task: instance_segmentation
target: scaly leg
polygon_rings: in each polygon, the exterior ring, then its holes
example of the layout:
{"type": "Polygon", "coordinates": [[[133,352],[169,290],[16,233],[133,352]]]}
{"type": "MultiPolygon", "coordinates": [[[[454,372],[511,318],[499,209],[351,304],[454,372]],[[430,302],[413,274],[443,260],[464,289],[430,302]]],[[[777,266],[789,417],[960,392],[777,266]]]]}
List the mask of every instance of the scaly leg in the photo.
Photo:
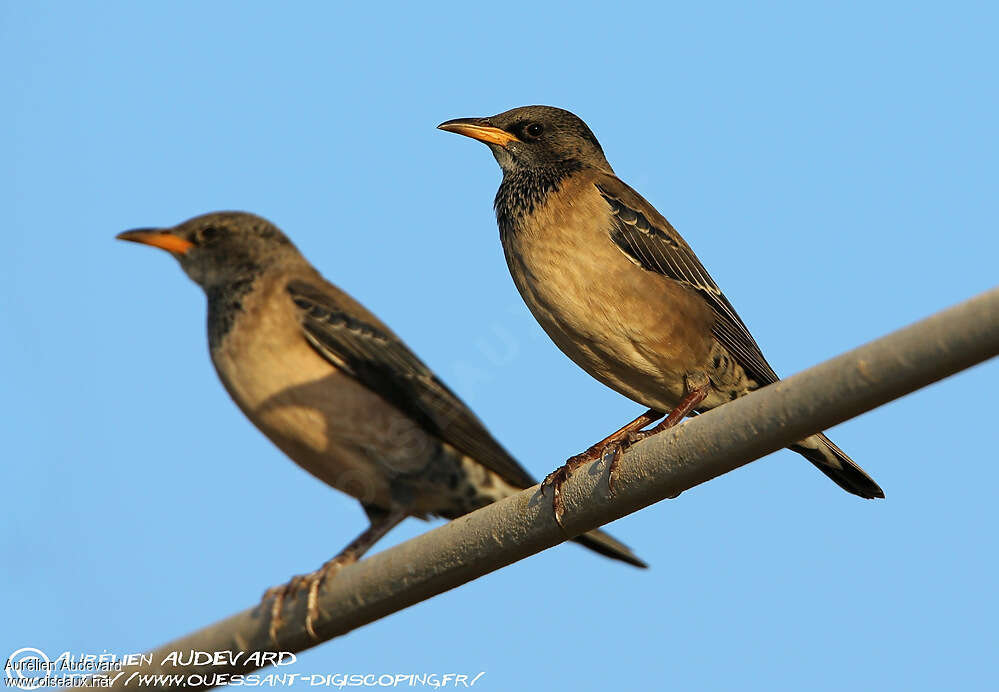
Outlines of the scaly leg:
{"type": "Polygon", "coordinates": [[[663,431],[674,426],[695,410],[698,405],[704,401],[710,391],[710,386],[704,386],[699,388],[691,390],[660,424],[648,430],[640,430],[629,434],[628,442],[632,444],[663,431]]]}
{"type": "Polygon", "coordinates": [[[404,511],[397,509],[387,511],[365,506],[371,525],[338,554],[317,570],[309,574],[295,576],[286,585],[269,588],[263,596],[263,601],[273,598],[270,611],[270,625],[269,632],[272,642],[277,643],[277,633],[282,624],[281,611],[286,599],[294,597],[299,590],[307,590],[308,597],[305,627],[312,639],[319,639],[313,626],[318,614],[318,593],[323,582],[345,566],[356,562],[381,538],[408,516],[404,511]]]}
{"type": "Polygon", "coordinates": [[[610,449],[616,449],[633,434],[663,416],[664,412],[654,409],[649,410],[607,437],[593,445],[585,451],[569,458],[565,464],[546,476],[541,485],[542,494],[549,485],[553,491],[553,508],[556,520],[561,527],[564,513],[564,505],[561,494],[561,487],[574,471],[584,464],[601,458],[610,449]]]}
{"type": "Polygon", "coordinates": [[[705,385],[691,390],[661,423],[650,429],[633,431],[615,448],[609,471],[608,486],[613,493],[614,484],[618,470],[619,459],[623,451],[635,443],[675,426],[684,418],[692,413],[701,402],[706,398],[710,391],[710,385],[705,385]]]}

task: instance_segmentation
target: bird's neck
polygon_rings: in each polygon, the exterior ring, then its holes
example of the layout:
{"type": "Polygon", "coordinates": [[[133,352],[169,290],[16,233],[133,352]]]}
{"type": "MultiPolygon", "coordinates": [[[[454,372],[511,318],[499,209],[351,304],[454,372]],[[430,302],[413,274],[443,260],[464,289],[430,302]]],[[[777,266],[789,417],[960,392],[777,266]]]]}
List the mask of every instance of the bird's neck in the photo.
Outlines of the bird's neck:
{"type": "Polygon", "coordinates": [[[212,350],[219,346],[232,328],[234,323],[238,316],[244,309],[244,300],[253,287],[260,275],[259,271],[248,270],[240,273],[225,281],[205,287],[205,292],[207,299],[207,321],[209,345],[212,350]]]}
{"type": "Polygon", "coordinates": [[[518,168],[504,171],[504,176],[494,202],[494,206],[501,235],[514,234],[525,219],[546,202],[551,195],[557,192],[565,179],[583,168],[583,163],[573,160],[543,166],[518,168]]]}

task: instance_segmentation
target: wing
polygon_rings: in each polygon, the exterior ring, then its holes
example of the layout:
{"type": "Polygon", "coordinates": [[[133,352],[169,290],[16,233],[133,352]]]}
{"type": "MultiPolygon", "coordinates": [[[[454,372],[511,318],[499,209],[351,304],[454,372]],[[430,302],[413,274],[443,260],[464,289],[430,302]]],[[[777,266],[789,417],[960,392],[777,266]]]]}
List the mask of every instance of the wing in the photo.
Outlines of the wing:
{"type": "Polygon", "coordinates": [[[599,179],[595,186],[610,206],[614,219],[611,235],[614,242],[624,253],[646,270],[658,273],[693,289],[703,296],[715,314],[714,335],[752,379],[762,386],[778,381],[779,377],[768,363],[748,329],[691,249],[674,228],[641,196],[616,177],[607,176],[599,179]]]}
{"type": "Polygon", "coordinates": [[[537,481],[511,457],[472,412],[400,339],[347,297],[334,295],[310,282],[296,279],[288,283],[287,290],[299,310],[305,337],[316,351],[413,419],[424,429],[482,464],[512,484],[527,488],[537,481]]]}

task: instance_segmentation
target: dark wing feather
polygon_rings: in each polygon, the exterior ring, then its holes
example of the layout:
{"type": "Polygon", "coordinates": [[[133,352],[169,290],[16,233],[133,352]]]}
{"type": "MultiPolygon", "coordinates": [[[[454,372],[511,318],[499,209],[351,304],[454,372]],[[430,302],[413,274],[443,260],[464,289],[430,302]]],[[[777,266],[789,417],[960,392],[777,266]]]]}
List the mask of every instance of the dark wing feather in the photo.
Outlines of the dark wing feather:
{"type": "MultiPolygon", "coordinates": [[[[746,326],[690,248],[673,227],[640,195],[614,176],[606,175],[596,183],[597,189],[610,206],[613,217],[611,237],[622,251],[646,270],[658,273],[691,288],[703,296],[715,314],[713,334],[751,378],[761,386],[776,382],[779,378],[766,360],[746,326]]],[[[865,498],[884,498],[884,493],[874,480],[823,434],[819,433],[805,441],[791,446],[793,450],[803,455],[831,479],[847,491],[865,498]]]]}
{"type": "Polygon", "coordinates": [[[305,337],[316,351],[413,419],[425,430],[470,456],[514,485],[527,488],[536,481],[500,445],[471,411],[403,342],[374,319],[353,308],[353,301],[345,298],[339,303],[337,297],[304,280],[292,280],[286,288],[299,311],[305,337]]]}
{"type": "Polygon", "coordinates": [[[606,176],[596,183],[597,189],[610,206],[614,219],[611,237],[621,250],[646,270],[658,273],[692,288],[705,298],[715,314],[714,335],[750,376],[761,386],[776,382],[779,378],[767,362],[749,330],[691,249],[672,226],[641,196],[617,178],[606,176]]]}

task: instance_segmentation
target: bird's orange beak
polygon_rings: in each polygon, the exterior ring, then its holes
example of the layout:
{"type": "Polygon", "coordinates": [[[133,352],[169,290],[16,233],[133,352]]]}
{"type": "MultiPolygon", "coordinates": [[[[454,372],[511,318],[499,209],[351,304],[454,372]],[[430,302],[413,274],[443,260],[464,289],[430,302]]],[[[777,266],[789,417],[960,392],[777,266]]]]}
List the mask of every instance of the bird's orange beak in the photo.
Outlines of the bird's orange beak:
{"type": "Polygon", "coordinates": [[[163,249],[172,253],[182,255],[189,251],[195,245],[189,241],[175,235],[168,230],[156,229],[135,229],[118,234],[116,238],[123,240],[144,244],[163,249]]]}
{"type": "Polygon", "coordinates": [[[461,118],[448,121],[438,125],[438,129],[459,134],[490,144],[494,144],[505,147],[511,142],[521,142],[516,136],[506,131],[491,125],[487,120],[480,118],[461,118]]]}

